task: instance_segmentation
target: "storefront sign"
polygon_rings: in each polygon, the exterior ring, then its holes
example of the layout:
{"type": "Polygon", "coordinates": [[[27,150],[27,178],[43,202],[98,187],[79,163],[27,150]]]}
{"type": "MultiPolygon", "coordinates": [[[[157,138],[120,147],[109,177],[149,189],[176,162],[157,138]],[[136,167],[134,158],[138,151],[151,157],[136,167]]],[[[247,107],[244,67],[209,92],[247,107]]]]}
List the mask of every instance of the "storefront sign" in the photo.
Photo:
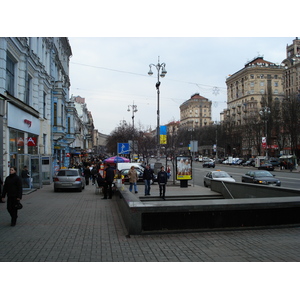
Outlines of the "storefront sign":
{"type": "Polygon", "coordinates": [[[37,138],[35,137],[28,137],[27,140],[27,145],[30,146],[36,146],[37,144],[37,138]]]}
{"type": "Polygon", "coordinates": [[[7,111],[8,118],[7,116],[8,127],[14,128],[18,130],[30,133],[35,135],[39,135],[40,133],[40,120],[36,117],[26,112],[10,103],[8,103],[8,113],[7,111]]]}

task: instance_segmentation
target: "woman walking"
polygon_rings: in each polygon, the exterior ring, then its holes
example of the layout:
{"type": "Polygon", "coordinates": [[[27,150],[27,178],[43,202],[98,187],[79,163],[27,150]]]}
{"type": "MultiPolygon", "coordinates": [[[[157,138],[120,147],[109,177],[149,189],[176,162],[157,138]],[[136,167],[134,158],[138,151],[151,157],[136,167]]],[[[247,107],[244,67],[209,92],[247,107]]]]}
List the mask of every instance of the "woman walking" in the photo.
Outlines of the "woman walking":
{"type": "Polygon", "coordinates": [[[138,193],[137,186],[138,175],[136,170],[135,170],[134,166],[131,166],[131,167],[128,173],[129,182],[130,184],[129,191],[132,192],[132,188],[134,185],[134,189],[135,193],[138,193]]]}
{"type": "Polygon", "coordinates": [[[10,174],[5,180],[3,188],[2,197],[2,202],[5,202],[5,197],[7,194],[7,209],[11,217],[11,226],[15,226],[18,215],[18,210],[16,206],[20,203],[20,201],[22,198],[22,181],[20,177],[16,174],[18,168],[14,167],[10,167],[10,174]]]}

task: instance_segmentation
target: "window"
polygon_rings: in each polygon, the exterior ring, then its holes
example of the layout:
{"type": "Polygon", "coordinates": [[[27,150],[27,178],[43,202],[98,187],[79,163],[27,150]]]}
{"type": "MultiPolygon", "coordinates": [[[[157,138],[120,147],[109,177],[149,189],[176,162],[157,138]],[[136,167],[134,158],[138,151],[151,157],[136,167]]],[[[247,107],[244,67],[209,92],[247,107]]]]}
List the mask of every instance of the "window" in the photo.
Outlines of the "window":
{"type": "Polygon", "coordinates": [[[278,87],[278,82],[274,82],[274,87],[278,87]]]}
{"type": "Polygon", "coordinates": [[[67,121],[68,121],[67,127],[67,131],[70,135],[71,131],[71,126],[70,121],[70,117],[69,116],[67,121]]]}
{"type": "Polygon", "coordinates": [[[46,119],[46,96],[47,96],[45,92],[43,94],[43,118],[46,119]]]}
{"type": "Polygon", "coordinates": [[[62,103],[61,108],[61,125],[65,124],[64,123],[64,107],[62,103]]]}
{"type": "Polygon", "coordinates": [[[15,64],[13,60],[7,55],[6,60],[6,88],[7,92],[13,96],[14,96],[14,92],[15,76],[15,64]]]}
{"type": "Polygon", "coordinates": [[[54,103],[54,107],[53,116],[54,117],[53,122],[54,126],[57,126],[57,103],[54,103]]]}
{"type": "Polygon", "coordinates": [[[250,79],[254,79],[254,74],[251,74],[250,77],[250,79]]]}
{"type": "Polygon", "coordinates": [[[254,81],[250,82],[250,87],[254,87],[254,82],[252,82],[254,81]]]}
{"type": "Polygon", "coordinates": [[[30,101],[32,88],[32,77],[28,74],[27,73],[26,87],[25,102],[28,105],[30,105],[30,101]]]}
{"type": "Polygon", "coordinates": [[[260,86],[264,86],[264,81],[261,81],[260,84],[260,86]]]}

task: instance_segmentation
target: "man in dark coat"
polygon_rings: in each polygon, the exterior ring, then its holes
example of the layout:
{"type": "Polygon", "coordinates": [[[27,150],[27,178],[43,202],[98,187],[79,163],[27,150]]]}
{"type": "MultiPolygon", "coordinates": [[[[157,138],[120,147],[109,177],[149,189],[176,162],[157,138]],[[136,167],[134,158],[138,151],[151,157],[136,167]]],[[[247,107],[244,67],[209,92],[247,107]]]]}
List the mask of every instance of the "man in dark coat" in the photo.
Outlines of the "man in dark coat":
{"type": "Polygon", "coordinates": [[[164,167],[163,165],[161,168],[161,169],[160,173],[159,171],[157,177],[159,186],[160,196],[164,200],[165,200],[165,196],[166,186],[168,178],[167,172],[165,172],[164,167]]]}
{"type": "Polygon", "coordinates": [[[149,163],[144,170],[143,174],[143,178],[145,185],[145,196],[148,195],[150,195],[151,184],[151,180],[153,180],[153,170],[151,169],[149,163]]]}
{"type": "Polygon", "coordinates": [[[105,181],[103,191],[104,197],[101,199],[107,199],[107,195],[110,200],[112,197],[112,184],[114,180],[115,172],[115,171],[109,164],[105,170],[105,181]]]}
{"type": "Polygon", "coordinates": [[[11,226],[15,226],[18,215],[17,213],[18,211],[16,207],[16,206],[20,201],[22,198],[22,181],[21,179],[16,173],[17,170],[16,167],[11,167],[10,170],[10,176],[6,177],[3,189],[2,196],[2,202],[6,201],[5,200],[5,196],[7,195],[7,209],[9,213],[11,216],[11,226]]]}

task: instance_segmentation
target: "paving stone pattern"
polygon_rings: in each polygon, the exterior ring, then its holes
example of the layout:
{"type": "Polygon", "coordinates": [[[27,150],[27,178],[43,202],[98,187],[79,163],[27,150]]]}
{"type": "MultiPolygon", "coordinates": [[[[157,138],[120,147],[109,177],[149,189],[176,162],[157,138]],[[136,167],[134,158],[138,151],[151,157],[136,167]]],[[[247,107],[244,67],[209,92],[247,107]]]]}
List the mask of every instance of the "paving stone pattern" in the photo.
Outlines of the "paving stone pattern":
{"type": "MultiPolygon", "coordinates": [[[[16,227],[10,227],[10,217],[6,209],[6,204],[0,203],[0,262],[7,262],[298,262],[300,258],[300,227],[293,227],[246,230],[208,231],[185,233],[151,234],[128,237],[115,199],[101,199],[101,195],[95,195],[95,186],[89,185],[82,193],[76,192],[65,192],[53,193],[53,185],[46,185],[41,189],[23,196],[23,208],[19,213],[16,227]]],[[[139,193],[143,194],[143,189],[141,185],[139,193]]]]}

